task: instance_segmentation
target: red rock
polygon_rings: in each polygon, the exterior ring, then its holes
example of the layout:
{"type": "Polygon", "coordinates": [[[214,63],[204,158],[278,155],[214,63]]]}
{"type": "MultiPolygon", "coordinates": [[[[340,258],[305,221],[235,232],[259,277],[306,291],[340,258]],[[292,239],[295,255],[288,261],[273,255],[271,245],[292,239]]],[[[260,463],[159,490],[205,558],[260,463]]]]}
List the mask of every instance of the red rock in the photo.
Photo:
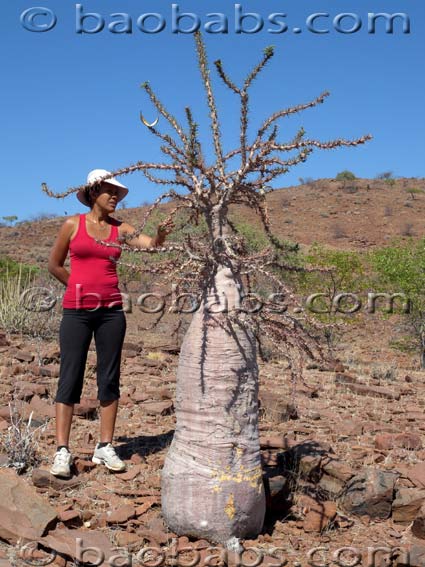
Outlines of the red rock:
{"type": "Polygon", "coordinates": [[[92,469],[96,467],[96,464],[86,459],[82,459],[78,457],[74,459],[74,465],[78,473],[80,474],[91,471],[92,469]]]}
{"type": "Polygon", "coordinates": [[[12,357],[18,360],[23,362],[27,362],[31,363],[34,359],[34,355],[31,353],[17,349],[13,349],[10,353],[12,357]]]}
{"type": "Polygon", "coordinates": [[[118,475],[117,476],[120,480],[129,481],[130,481],[137,477],[143,469],[144,468],[140,465],[136,465],[132,467],[132,468],[125,472],[118,475]]]}
{"type": "Polygon", "coordinates": [[[4,332],[0,331],[0,347],[3,347],[11,345],[7,338],[6,334],[4,332]]]}
{"type": "Polygon", "coordinates": [[[68,511],[64,511],[59,514],[59,519],[63,522],[72,521],[70,520],[80,519],[80,513],[76,510],[66,510],[68,511]]]}
{"type": "Polygon", "coordinates": [[[321,466],[324,472],[333,477],[340,480],[345,482],[351,479],[355,474],[351,467],[341,461],[328,456],[323,458],[322,457],[321,466]]]}
{"type": "Polygon", "coordinates": [[[25,372],[25,367],[21,364],[12,364],[12,365],[10,369],[10,374],[13,376],[15,376],[26,373],[25,372]]]}
{"type": "Polygon", "coordinates": [[[406,433],[401,433],[397,435],[395,439],[397,447],[403,448],[411,450],[419,450],[422,448],[422,444],[421,437],[414,433],[404,432],[406,433]]]}
{"type": "Polygon", "coordinates": [[[416,518],[425,500],[425,490],[414,488],[408,488],[400,487],[396,493],[396,497],[392,504],[392,518],[394,522],[401,523],[410,523],[416,518]]]}
{"type": "Polygon", "coordinates": [[[283,434],[279,435],[278,433],[273,435],[260,435],[260,448],[263,449],[267,448],[272,449],[288,449],[292,447],[298,443],[294,439],[287,436],[283,434]]]}
{"type": "Polygon", "coordinates": [[[415,465],[409,470],[404,473],[405,476],[414,483],[415,486],[421,488],[425,488],[425,462],[420,462],[415,465]]]}
{"type": "Polygon", "coordinates": [[[57,520],[57,515],[55,510],[42,498],[35,492],[34,488],[28,485],[23,479],[19,477],[12,470],[0,469],[0,537],[10,543],[16,543],[19,538],[34,540],[42,536],[48,528],[53,527],[57,520]]]}
{"type": "Polygon", "coordinates": [[[1,418],[9,422],[10,420],[10,410],[9,406],[0,406],[0,418],[1,418]]]}
{"type": "Polygon", "coordinates": [[[133,453],[133,454],[130,459],[131,462],[135,464],[140,464],[145,462],[145,461],[144,457],[143,457],[137,453],[133,453]]]}
{"type": "Polygon", "coordinates": [[[107,561],[113,556],[118,554],[113,549],[106,534],[99,531],[91,530],[81,530],[64,528],[52,531],[46,536],[39,539],[40,543],[49,548],[77,560],[81,563],[89,562],[98,565],[106,565],[103,561],[107,561]]]}
{"type": "Polygon", "coordinates": [[[126,531],[118,531],[114,534],[114,538],[116,542],[117,546],[126,548],[132,550],[138,551],[143,548],[143,538],[139,535],[135,533],[131,533],[126,531]]]}
{"type": "Polygon", "coordinates": [[[395,448],[403,448],[411,450],[418,450],[422,448],[422,444],[421,437],[414,433],[405,432],[407,433],[393,434],[387,433],[381,434],[376,436],[375,441],[375,447],[380,450],[391,450],[395,448]]]}
{"type": "Polygon", "coordinates": [[[106,520],[108,524],[121,523],[125,523],[131,518],[135,518],[135,510],[134,506],[130,505],[124,505],[117,509],[108,511],[106,513],[106,520]]]}
{"type": "Polygon", "coordinates": [[[120,402],[119,402],[121,406],[130,406],[134,404],[134,401],[131,396],[127,393],[123,393],[120,397],[120,402]]]}
{"type": "Polygon", "coordinates": [[[49,364],[51,365],[41,366],[40,369],[40,373],[42,376],[53,377],[51,378],[58,377],[59,377],[59,365],[57,364],[49,364]]]}
{"type": "Polygon", "coordinates": [[[136,508],[135,513],[136,517],[142,515],[154,505],[158,503],[156,498],[151,498],[153,499],[148,500],[136,508]]]}
{"type": "Polygon", "coordinates": [[[357,377],[351,374],[346,374],[348,373],[341,374],[337,372],[334,379],[336,383],[344,384],[351,383],[357,383],[358,380],[357,377]]]}
{"type": "Polygon", "coordinates": [[[74,414],[82,417],[91,418],[96,413],[99,406],[99,401],[94,398],[81,398],[80,403],[74,405],[74,414]]]}
{"type": "Polygon", "coordinates": [[[149,399],[149,395],[144,392],[140,391],[137,391],[132,394],[132,398],[134,403],[138,403],[143,402],[149,399]]]}
{"type": "Polygon", "coordinates": [[[365,468],[364,470],[349,480],[345,488],[344,493],[339,502],[342,509],[354,515],[367,516],[374,518],[386,519],[390,516],[394,490],[397,473],[378,470],[379,469],[365,468]]]}
{"type": "Polygon", "coordinates": [[[362,422],[355,420],[347,419],[343,421],[338,423],[335,429],[338,435],[355,436],[361,436],[363,433],[364,426],[362,422]]]}
{"type": "Polygon", "coordinates": [[[417,515],[414,520],[411,528],[412,534],[416,537],[420,539],[425,539],[425,503],[422,503],[421,507],[417,515]]]}
{"type": "Polygon", "coordinates": [[[66,479],[59,478],[52,475],[50,473],[48,470],[40,469],[35,468],[32,472],[31,479],[34,486],[38,488],[52,488],[58,491],[64,491],[75,488],[81,484],[81,480],[76,478],[66,479]]]}
{"type": "Polygon", "coordinates": [[[305,532],[316,532],[320,533],[329,526],[329,525],[334,519],[336,515],[336,503],[329,501],[327,502],[323,502],[320,510],[312,510],[308,512],[304,520],[303,524],[303,528],[305,532]]]}
{"type": "Polygon", "coordinates": [[[142,349],[144,347],[140,344],[138,344],[128,341],[124,341],[123,346],[123,350],[133,350],[139,353],[142,349]]]}
{"type": "Polygon", "coordinates": [[[336,382],[336,386],[340,387],[342,389],[347,389],[357,394],[382,398],[398,400],[400,399],[400,393],[378,386],[370,386],[363,384],[343,382],[336,382]]]}
{"type": "Polygon", "coordinates": [[[296,407],[291,403],[289,403],[283,399],[279,398],[274,391],[261,390],[259,397],[259,408],[261,412],[266,414],[269,418],[275,422],[287,421],[290,419],[296,419],[298,416],[296,407]]]}
{"type": "Polygon", "coordinates": [[[425,546],[421,544],[415,542],[410,545],[405,549],[402,552],[396,559],[395,563],[397,567],[422,567],[425,563],[425,546]]]}
{"type": "Polygon", "coordinates": [[[163,416],[172,414],[174,410],[173,402],[170,399],[169,401],[159,402],[144,402],[141,406],[144,412],[148,415],[161,415],[163,416]]]}
{"type": "Polygon", "coordinates": [[[24,386],[19,388],[17,392],[17,398],[23,400],[30,400],[34,395],[43,396],[47,395],[48,391],[45,385],[29,383],[24,386]]]}
{"type": "Polygon", "coordinates": [[[42,399],[38,395],[34,395],[31,400],[29,405],[29,409],[34,412],[35,417],[43,417],[54,418],[56,414],[55,406],[42,399]]]}

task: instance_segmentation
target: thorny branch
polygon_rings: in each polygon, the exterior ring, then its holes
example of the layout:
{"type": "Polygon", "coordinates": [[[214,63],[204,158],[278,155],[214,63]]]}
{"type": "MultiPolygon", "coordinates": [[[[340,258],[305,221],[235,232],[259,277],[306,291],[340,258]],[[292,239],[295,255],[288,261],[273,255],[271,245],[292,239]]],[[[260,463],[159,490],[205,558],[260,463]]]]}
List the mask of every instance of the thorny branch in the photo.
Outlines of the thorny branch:
{"type": "MultiPolygon", "coordinates": [[[[260,61],[247,76],[241,88],[225,72],[221,60],[215,62],[216,69],[225,86],[240,97],[240,123],[239,146],[224,153],[216,102],[212,87],[206,51],[202,36],[197,31],[195,41],[199,68],[208,103],[212,139],[216,162],[207,166],[202,150],[198,125],[189,107],[185,108],[187,131],[160,101],[148,83],[142,85],[156,109],[176,133],[179,141],[142,120],[152,134],[163,142],[161,150],[171,163],[150,163],[140,162],[114,171],[102,180],[140,171],[154,184],[168,186],[168,190],[157,198],[147,210],[137,231],[122,238],[119,245],[101,241],[105,246],[120,246],[124,251],[131,250],[146,255],[141,265],[125,264],[135,270],[164,276],[165,281],[172,282],[176,291],[202,295],[210,284],[215,273],[221,266],[231,266],[232,270],[246,281],[247,290],[251,292],[251,278],[256,275],[271,283],[303,313],[295,319],[286,312],[273,313],[273,302],[265,302],[265,308],[258,313],[226,313],[225,320],[250,327],[258,340],[265,336],[289,363],[293,376],[300,376],[303,357],[323,357],[318,338],[325,325],[309,319],[288,285],[284,282],[282,274],[299,271],[329,271],[321,268],[292,266],[285,260],[285,247],[277,237],[271,224],[265,195],[271,190],[269,183],[306,159],[316,149],[328,150],[340,147],[357,147],[371,139],[370,134],[351,140],[342,138],[326,141],[305,138],[306,131],[301,127],[290,142],[278,141],[278,121],[287,117],[322,104],[330,93],[326,91],[311,101],[274,112],[259,126],[253,141],[248,141],[249,88],[274,55],[273,47],[266,48],[260,61]],[[140,235],[153,212],[167,199],[173,204],[166,220],[175,218],[182,213],[188,213],[187,223],[197,224],[201,218],[209,228],[199,237],[184,236],[181,242],[154,249],[135,249],[128,246],[127,241],[140,235]],[[250,253],[248,243],[228,216],[229,205],[244,204],[257,213],[268,241],[267,247],[260,252],[250,253]],[[240,160],[234,171],[228,171],[229,165],[240,160]],[[154,260],[165,253],[166,260],[154,260]],[[157,177],[158,173],[165,173],[169,177],[157,177]],[[223,230],[224,225],[230,230],[223,230]]],[[[93,186],[88,184],[68,189],[62,193],[54,193],[43,183],[42,188],[50,197],[63,198],[72,193],[93,186]]]]}

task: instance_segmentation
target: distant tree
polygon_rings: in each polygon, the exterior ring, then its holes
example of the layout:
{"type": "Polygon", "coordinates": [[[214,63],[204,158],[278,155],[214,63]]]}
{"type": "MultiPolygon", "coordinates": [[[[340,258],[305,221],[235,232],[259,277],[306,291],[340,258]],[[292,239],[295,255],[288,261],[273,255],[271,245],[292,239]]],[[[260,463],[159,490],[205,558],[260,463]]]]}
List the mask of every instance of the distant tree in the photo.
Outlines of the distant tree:
{"type": "Polygon", "coordinates": [[[307,186],[313,185],[315,181],[314,178],[310,177],[302,178],[304,177],[299,177],[299,183],[302,184],[309,185],[307,186]]]}
{"type": "Polygon", "coordinates": [[[387,180],[393,178],[393,172],[391,171],[386,171],[381,173],[380,173],[375,176],[375,179],[380,180],[387,180]]]}
{"type": "Polygon", "coordinates": [[[328,270],[320,272],[301,272],[295,276],[297,283],[296,287],[313,299],[312,294],[320,294],[312,301],[311,308],[321,322],[332,324],[326,329],[325,335],[331,355],[341,330],[339,325],[342,317],[347,322],[346,314],[353,306],[349,300],[338,299],[338,295],[346,292],[356,294],[364,290],[367,284],[365,280],[365,267],[360,254],[353,251],[346,251],[327,248],[315,241],[308,251],[303,256],[303,263],[320,267],[328,270]],[[337,309],[342,310],[340,314],[337,309]]]}
{"type": "Polygon", "coordinates": [[[3,216],[2,218],[5,222],[11,226],[17,221],[18,217],[15,215],[11,215],[7,216],[3,216]]]}
{"type": "Polygon", "coordinates": [[[415,199],[415,195],[422,194],[425,192],[421,189],[409,187],[411,188],[406,188],[405,190],[410,196],[413,201],[415,199]]]}

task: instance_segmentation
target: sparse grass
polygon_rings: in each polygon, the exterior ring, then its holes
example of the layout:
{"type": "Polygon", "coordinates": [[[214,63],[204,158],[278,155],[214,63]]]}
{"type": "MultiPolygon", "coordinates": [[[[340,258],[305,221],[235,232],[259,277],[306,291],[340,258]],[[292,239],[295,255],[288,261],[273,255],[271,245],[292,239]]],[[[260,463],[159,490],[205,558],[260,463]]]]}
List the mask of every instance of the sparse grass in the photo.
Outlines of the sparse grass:
{"type": "Polygon", "coordinates": [[[148,358],[150,360],[155,360],[160,361],[164,360],[164,354],[161,352],[153,351],[151,351],[147,353],[146,358],[148,358]]]}
{"type": "Polygon", "coordinates": [[[417,342],[413,338],[408,336],[405,336],[398,339],[391,339],[388,344],[391,349],[397,350],[404,353],[412,354],[417,351],[417,342]]]}
{"type": "Polygon", "coordinates": [[[39,442],[40,434],[46,429],[47,423],[34,429],[32,426],[32,412],[30,415],[28,421],[23,418],[19,412],[15,398],[9,403],[10,415],[10,425],[7,430],[0,433],[0,452],[6,454],[8,459],[8,466],[13,468],[20,474],[24,472],[29,468],[38,464],[40,460],[39,455],[39,442]]]}
{"type": "Polygon", "coordinates": [[[53,306],[56,299],[56,290],[41,279],[36,280],[36,273],[20,263],[17,268],[13,264],[10,272],[8,263],[0,281],[0,324],[7,332],[41,338],[51,338],[57,334],[58,315],[53,306]]]}
{"type": "Polygon", "coordinates": [[[397,372],[395,367],[385,365],[377,364],[372,366],[370,374],[372,378],[388,381],[392,381],[396,380],[397,376],[397,372]]]}

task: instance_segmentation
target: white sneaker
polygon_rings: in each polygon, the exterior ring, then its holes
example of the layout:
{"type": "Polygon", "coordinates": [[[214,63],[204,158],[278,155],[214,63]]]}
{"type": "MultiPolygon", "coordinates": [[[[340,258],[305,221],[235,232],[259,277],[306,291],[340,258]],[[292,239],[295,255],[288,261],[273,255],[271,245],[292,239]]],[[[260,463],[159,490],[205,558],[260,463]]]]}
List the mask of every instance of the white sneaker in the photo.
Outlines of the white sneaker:
{"type": "Polygon", "coordinates": [[[70,452],[63,446],[60,450],[55,453],[54,462],[50,470],[50,473],[55,476],[63,477],[67,478],[71,476],[71,466],[73,462],[73,458],[70,452]]]}
{"type": "Polygon", "coordinates": [[[126,464],[120,459],[116,453],[114,448],[110,442],[105,447],[99,448],[97,443],[92,460],[95,464],[103,464],[110,470],[118,472],[124,471],[126,468],[126,464]]]}

